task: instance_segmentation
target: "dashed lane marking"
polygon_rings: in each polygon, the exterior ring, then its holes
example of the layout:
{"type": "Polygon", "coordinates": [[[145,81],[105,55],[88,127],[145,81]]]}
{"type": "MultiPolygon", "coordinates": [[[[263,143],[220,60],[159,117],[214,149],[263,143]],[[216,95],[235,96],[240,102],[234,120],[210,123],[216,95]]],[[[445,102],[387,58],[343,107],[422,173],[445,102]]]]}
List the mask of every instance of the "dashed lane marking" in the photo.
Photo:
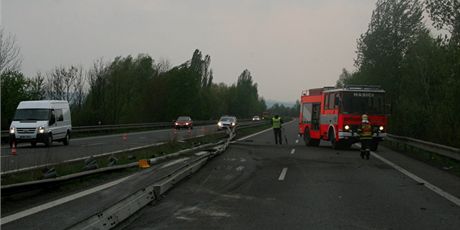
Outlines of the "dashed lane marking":
{"type": "Polygon", "coordinates": [[[280,175],[278,179],[279,181],[283,181],[285,178],[288,168],[283,168],[280,175]]]}
{"type": "Polygon", "coordinates": [[[295,153],[295,149],[292,149],[290,153],[290,154],[294,154],[295,153]]]}

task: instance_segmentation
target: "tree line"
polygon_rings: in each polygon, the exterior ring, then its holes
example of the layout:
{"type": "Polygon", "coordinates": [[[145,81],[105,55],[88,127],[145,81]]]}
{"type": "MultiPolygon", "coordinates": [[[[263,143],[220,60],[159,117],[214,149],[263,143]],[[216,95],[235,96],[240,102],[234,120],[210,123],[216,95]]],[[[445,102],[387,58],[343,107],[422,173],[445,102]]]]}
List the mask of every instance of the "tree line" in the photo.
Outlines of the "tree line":
{"type": "Polygon", "coordinates": [[[142,54],[136,56],[116,57],[111,63],[98,60],[86,71],[80,66],[58,67],[44,74],[38,73],[32,78],[26,77],[19,69],[17,65],[7,68],[0,69],[1,78],[2,100],[1,106],[2,112],[2,128],[8,127],[18,103],[24,100],[67,100],[71,104],[72,122],[74,126],[85,125],[137,123],[164,121],[170,121],[181,115],[187,115],[196,120],[218,119],[222,115],[234,115],[241,118],[245,118],[261,114],[267,109],[264,99],[258,95],[258,88],[249,70],[244,70],[238,77],[236,83],[229,85],[222,83],[213,83],[214,75],[210,66],[211,62],[211,56],[202,54],[197,48],[193,54],[191,59],[180,65],[171,67],[168,61],[162,60],[157,62],[148,55],[142,54]]]}
{"type": "Polygon", "coordinates": [[[392,106],[390,121],[390,132],[397,134],[426,140],[453,146],[460,147],[460,73],[460,2],[456,0],[378,0],[366,32],[362,34],[358,40],[357,55],[355,62],[356,70],[351,72],[344,68],[337,82],[339,87],[345,84],[365,84],[380,85],[387,91],[388,99],[392,106]],[[424,23],[424,15],[425,11],[437,31],[432,31],[424,23]]]}

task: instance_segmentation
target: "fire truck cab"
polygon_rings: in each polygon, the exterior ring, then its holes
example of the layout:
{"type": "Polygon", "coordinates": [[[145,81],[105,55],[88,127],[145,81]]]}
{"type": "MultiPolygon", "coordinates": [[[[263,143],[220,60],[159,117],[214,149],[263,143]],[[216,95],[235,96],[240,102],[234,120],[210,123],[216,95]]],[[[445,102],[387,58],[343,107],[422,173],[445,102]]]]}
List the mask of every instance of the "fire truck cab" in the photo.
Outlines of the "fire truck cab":
{"type": "Polygon", "coordinates": [[[385,112],[385,91],[378,86],[360,85],[350,85],[342,88],[328,87],[313,89],[307,91],[303,91],[301,97],[301,105],[299,119],[299,134],[302,135],[307,146],[319,146],[320,140],[329,141],[334,149],[343,148],[348,148],[354,143],[359,142],[359,137],[358,130],[361,124],[361,116],[367,113],[369,121],[373,128],[373,140],[371,146],[371,151],[376,151],[378,147],[379,142],[383,140],[386,135],[387,122],[388,118],[385,112]]]}

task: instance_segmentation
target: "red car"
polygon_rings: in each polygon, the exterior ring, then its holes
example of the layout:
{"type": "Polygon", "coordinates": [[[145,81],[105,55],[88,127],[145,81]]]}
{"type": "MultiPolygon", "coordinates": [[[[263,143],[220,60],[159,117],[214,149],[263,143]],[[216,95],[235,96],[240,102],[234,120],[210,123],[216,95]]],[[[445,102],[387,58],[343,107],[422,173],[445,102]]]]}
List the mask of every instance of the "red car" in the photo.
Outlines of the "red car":
{"type": "Polygon", "coordinates": [[[193,129],[193,120],[188,116],[181,116],[179,117],[178,117],[174,124],[174,128],[176,129],[185,128],[193,129]]]}

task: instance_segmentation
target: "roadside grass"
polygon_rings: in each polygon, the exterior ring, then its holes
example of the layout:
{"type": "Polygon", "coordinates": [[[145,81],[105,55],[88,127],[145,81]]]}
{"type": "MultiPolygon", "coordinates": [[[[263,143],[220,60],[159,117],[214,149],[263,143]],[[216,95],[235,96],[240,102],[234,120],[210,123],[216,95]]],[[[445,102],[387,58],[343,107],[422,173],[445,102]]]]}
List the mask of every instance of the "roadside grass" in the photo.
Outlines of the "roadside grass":
{"type": "Polygon", "coordinates": [[[452,174],[460,177],[460,162],[456,160],[448,158],[436,153],[428,151],[412,146],[400,142],[386,140],[386,141],[382,142],[383,145],[393,150],[403,154],[414,159],[421,161],[439,169],[446,171],[452,174]]]}
{"type": "Polygon", "coordinates": [[[269,124],[262,124],[261,126],[249,127],[241,129],[236,132],[236,139],[261,131],[267,129],[271,127],[271,124],[267,123],[269,124]]]}

